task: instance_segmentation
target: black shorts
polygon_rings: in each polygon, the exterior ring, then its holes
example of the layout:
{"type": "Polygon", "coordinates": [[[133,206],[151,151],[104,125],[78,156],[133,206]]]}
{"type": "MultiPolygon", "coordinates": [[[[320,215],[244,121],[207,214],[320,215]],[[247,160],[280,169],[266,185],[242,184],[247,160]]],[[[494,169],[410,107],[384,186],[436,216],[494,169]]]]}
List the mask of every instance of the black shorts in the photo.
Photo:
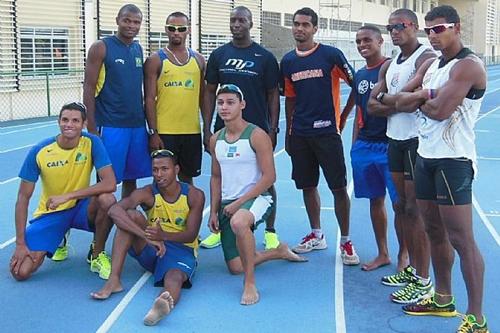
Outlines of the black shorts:
{"type": "Polygon", "coordinates": [[[180,169],[182,174],[189,177],[194,177],[199,176],[201,172],[202,152],[202,143],[201,134],[160,134],[160,138],[162,139],[165,149],[171,150],[178,158],[180,169]]]}
{"type": "Polygon", "coordinates": [[[305,137],[293,135],[289,138],[289,147],[292,164],[292,177],[298,189],[304,189],[318,186],[319,176],[319,168],[320,166],[330,189],[335,190],[343,188],[347,186],[346,171],[342,142],[339,134],[332,134],[310,137],[305,137]]]}
{"type": "Polygon", "coordinates": [[[474,177],[474,172],[471,159],[463,158],[451,158],[431,159],[423,158],[417,155],[415,177],[415,189],[417,199],[424,200],[431,200],[440,205],[465,205],[472,203],[472,181],[474,177]]]}
{"type": "Polygon", "coordinates": [[[417,153],[418,143],[418,138],[413,138],[406,140],[395,140],[389,138],[388,152],[389,168],[390,172],[404,173],[404,180],[414,180],[415,166],[415,162],[417,153]]]}

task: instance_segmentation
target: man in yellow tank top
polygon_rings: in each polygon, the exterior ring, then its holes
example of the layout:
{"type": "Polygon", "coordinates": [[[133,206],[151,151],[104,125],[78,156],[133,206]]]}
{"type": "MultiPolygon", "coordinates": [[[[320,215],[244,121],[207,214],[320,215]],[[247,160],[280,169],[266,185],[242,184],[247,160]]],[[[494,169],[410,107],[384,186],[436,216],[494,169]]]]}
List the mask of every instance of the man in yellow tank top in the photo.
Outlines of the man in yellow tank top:
{"type": "Polygon", "coordinates": [[[200,118],[200,100],[203,96],[205,61],[202,55],[186,46],[186,38],[190,34],[189,19],[184,13],[174,12],[167,17],[165,30],[169,40],[168,45],[151,55],[145,62],[145,104],[150,136],[149,145],[151,150],[168,149],[175,153],[178,158],[180,167],[179,180],[192,184],[192,178],[201,174],[202,148],[200,118]]]}
{"type": "Polygon", "coordinates": [[[123,290],[120,278],[127,252],[134,258],[147,270],[153,273],[155,286],[163,288],[144,320],[144,324],[150,326],[156,324],[172,310],[180,297],[181,288],[190,288],[197,263],[198,235],[202,218],[202,212],[205,200],[203,192],[191,185],[177,181],[179,169],[176,156],[170,150],[156,150],[151,154],[152,162],[153,183],[136,190],[132,194],[111,207],[108,213],[117,227],[114,240],[112,254],[113,263],[109,280],[100,291],[91,294],[92,298],[101,300],[109,298],[113,294],[123,290]],[[140,205],[145,214],[135,210],[140,205]]]}

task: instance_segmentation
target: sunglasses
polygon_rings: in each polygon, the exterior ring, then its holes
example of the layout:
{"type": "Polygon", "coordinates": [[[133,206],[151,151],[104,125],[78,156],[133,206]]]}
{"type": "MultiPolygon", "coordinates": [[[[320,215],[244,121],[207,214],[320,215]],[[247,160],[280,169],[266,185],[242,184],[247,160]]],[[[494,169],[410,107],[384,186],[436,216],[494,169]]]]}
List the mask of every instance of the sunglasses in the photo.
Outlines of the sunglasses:
{"type": "Polygon", "coordinates": [[[170,25],[166,25],[167,30],[170,32],[175,32],[177,31],[181,33],[186,32],[188,30],[188,26],[182,26],[170,25]]]}
{"type": "Polygon", "coordinates": [[[241,98],[243,101],[244,97],[244,96],[240,88],[237,86],[233,84],[224,84],[223,86],[222,84],[218,90],[216,95],[218,95],[221,93],[228,93],[226,92],[234,93],[238,94],[241,98]]]}
{"type": "Polygon", "coordinates": [[[427,35],[431,35],[429,34],[432,32],[436,34],[439,34],[445,31],[449,28],[453,28],[455,25],[455,23],[446,23],[442,24],[438,24],[430,27],[425,27],[424,30],[427,35]]]}
{"type": "Polygon", "coordinates": [[[175,155],[172,151],[165,149],[159,149],[161,150],[156,150],[152,152],[151,153],[151,158],[155,158],[159,156],[165,157],[169,157],[171,158],[175,157],[175,155]]]}
{"type": "Polygon", "coordinates": [[[389,33],[391,33],[393,30],[402,31],[406,28],[412,25],[414,23],[404,23],[405,22],[401,23],[393,24],[386,25],[386,28],[389,33]]]}

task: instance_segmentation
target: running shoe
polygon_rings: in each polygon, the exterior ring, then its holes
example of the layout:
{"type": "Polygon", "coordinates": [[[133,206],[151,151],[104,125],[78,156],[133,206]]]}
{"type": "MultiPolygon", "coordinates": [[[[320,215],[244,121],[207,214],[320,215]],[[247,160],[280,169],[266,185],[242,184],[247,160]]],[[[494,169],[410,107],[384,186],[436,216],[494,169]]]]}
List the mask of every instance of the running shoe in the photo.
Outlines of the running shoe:
{"type": "Polygon", "coordinates": [[[351,241],[350,240],[345,243],[340,245],[341,255],[342,260],[344,265],[358,265],[360,262],[359,256],[357,254],[351,241]]]}
{"type": "Polygon", "coordinates": [[[402,289],[392,293],[390,297],[393,302],[401,304],[405,304],[416,303],[424,299],[429,298],[433,296],[434,290],[432,282],[430,280],[425,286],[419,278],[415,282],[411,282],[402,289]]]}
{"type": "Polygon", "coordinates": [[[264,236],[264,238],[265,250],[269,250],[277,248],[280,244],[278,237],[278,235],[274,232],[265,231],[264,236]]]}
{"type": "Polygon", "coordinates": [[[221,245],[221,234],[220,232],[218,233],[212,233],[201,242],[200,245],[201,247],[209,249],[217,247],[220,245],[221,245]]]}
{"type": "Polygon", "coordinates": [[[89,264],[91,263],[93,251],[94,251],[95,241],[91,241],[93,242],[90,244],[89,250],[87,256],[87,263],[89,264]]]}
{"type": "Polygon", "coordinates": [[[403,310],[406,314],[420,316],[428,315],[444,317],[453,317],[457,315],[457,312],[455,306],[455,300],[453,296],[452,299],[449,303],[441,305],[435,302],[434,297],[430,297],[423,300],[417,303],[409,304],[402,307],[403,310]]]}
{"type": "Polygon", "coordinates": [[[64,236],[62,241],[54,253],[51,259],[54,261],[63,261],[67,259],[68,255],[68,247],[67,242],[69,234],[69,230],[64,236]]]}
{"type": "Polygon", "coordinates": [[[416,281],[415,270],[411,265],[409,265],[401,271],[393,275],[385,276],[381,278],[381,283],[388,286],[406,286],[408,283],[416,281]]]}
{"type": "Polygon", "coordinates": [[[312,231],[311,233],[305,236],[297,246],[292,249],[292,251],[299,254],[306,253],[310,252],[314,250],[319,250],[326,249],[327,245],[326,240],[324,235],[321,236],[321,238],[316,237],[314,233],[312,231]]]}
{"type": "Polygon", "coordinates": [[[107,280],[109,278],[111,271],[111,258],[103,251],[95,258],[91,258],[90,269],[91,271],[99,274],[99,278],[107,280]]]}
{"type": "Polygon", "coordinates": [[[483,323],[482,325],[478,324],[475,316],[471,314],[470,314],[463,316],[463,320],[457,331],[457,333],[489,333],[487,326],[486,318],[483,315],[483,323]]]}

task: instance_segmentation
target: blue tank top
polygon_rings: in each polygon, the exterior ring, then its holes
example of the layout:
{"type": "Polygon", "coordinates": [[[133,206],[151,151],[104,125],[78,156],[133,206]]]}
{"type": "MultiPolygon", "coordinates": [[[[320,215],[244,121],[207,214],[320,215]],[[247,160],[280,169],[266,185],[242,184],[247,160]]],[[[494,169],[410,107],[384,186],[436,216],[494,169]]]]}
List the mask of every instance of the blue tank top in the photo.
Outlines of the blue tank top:
{"type": "Polygon", "coordinates": [[[367,141],[376,141],[387,142],[386,130],[387,128],[387,118],[385,117],[370,116],[367,111],[367,105],[371,91],[377,82],[380,68],[387,59],[374,67],[364,67],[356,72],[354,76],[354,85],[356,108],[359,129],[358,138],[367,141]]]}
{"type": "Polygon", "coordinates": [[[143,106],[143,52],[141,47],[137,41],[129,45],[125,44],[115,36],[111,36],[102,39],[106,46],[106,55],[100,70],[96,88],[96,93],[95,106],[96,110],[95,117],[97,126],[120,127],[142,127],[145,123],[145,118],[143,106]]]}

